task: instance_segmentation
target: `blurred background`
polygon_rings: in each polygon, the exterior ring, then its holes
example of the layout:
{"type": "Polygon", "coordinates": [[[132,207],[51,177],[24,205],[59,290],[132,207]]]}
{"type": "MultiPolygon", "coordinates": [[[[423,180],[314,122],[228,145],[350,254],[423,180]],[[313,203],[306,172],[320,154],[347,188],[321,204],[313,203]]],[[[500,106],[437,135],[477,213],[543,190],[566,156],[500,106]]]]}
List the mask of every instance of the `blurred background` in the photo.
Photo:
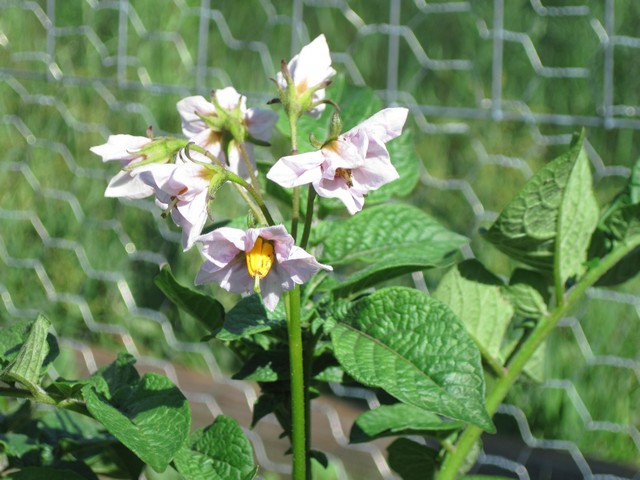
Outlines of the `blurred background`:
{"type": "MultiPolygon", "coordinates": [[[[182,254],[177,229],[161,217],[153,202],[105,199],[102,192],[119,165],[103,163],[88,150],[116,133],[143,135],[150,124],[157,135],[180,133],[180,121],[174,105],[180,98],[231,85],[248,97],[249,106],[261,106],[274,95],[272,79],[282,58],[288,59],[317,34],[326,34],[335,69],[351,82],[373,87],[387,105],[407,106],[422,165],[419,186],[408,199],[457,232],[472,237],[472,253],[500,274],[508,274],[509,262],[479,238],[478,229],[489,225],[527,179],[566,148],[573,132],[584,126],[600,205],[604,205],[627,181],[630,167],[640,155],[640,3],[636,0],[486,0],[464,1],[385,0],[0,0],[0,323],[4,325],[45,313],[53,323],[64,353],[56,365],[57,373],[71,377],[86,374],[125,350],[138,357],[141,368],[166,373],[185,391],[200,425],[210,423],[217,414],[226,413],[248,426],[256,391],[253,385],[228,379],[235,360],[223,346],[198,342],[207,332],[189,316],[179,313],[152,283],[159,266],[168,263],[181,283],[191,284],[201,261],[196,250],[182,254]]],[[[486,437],[476,470],[524,479],[640,478],[640,279],[613,289],[592,288],[574,316],[564,319],[548,343],[541,381],[520,383],[498,412],[499,436],[486,437]]],[[[370,391],[337,387],[314,406],[314,447],[329,453],[331,468],[318,479],[391,479],[384,444],[348,445],[349,428],[358,410],[379,402],[370,391]]],[[[275,420],[269,417],[249,433],[265,479],[287,479],[288,462],[275,420]]],[[[407,278],[422,289],[434,288],[442,271],[407,278]]],[[[242,208],[231,202],[216,220],[243,214],[242,208]]],[[[275,139],[275,154],[286,154],[286,144],[275,139]]]]}

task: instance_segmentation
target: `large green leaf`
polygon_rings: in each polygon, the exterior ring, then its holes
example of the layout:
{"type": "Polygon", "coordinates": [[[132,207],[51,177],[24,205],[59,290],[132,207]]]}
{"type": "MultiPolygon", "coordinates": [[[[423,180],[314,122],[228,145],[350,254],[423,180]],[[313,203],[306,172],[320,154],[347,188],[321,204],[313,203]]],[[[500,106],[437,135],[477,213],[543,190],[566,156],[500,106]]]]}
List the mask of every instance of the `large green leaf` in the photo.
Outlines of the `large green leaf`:
{"type": "Polygon", "coordinates": [[[415,290],[407,288],[396,287],[380,290],[356,302],[344,312],[335,314],[337,322],[330,332],[336,357],[346,372],[361,383],[382,388],[403,402],[458,420],[475,424],[488,431],[496,430],[484,407],[484,379],[478,349],[461,322],[446,305],[415,290]]]}
{"type": "Polygon", "coordinates": [[[356,420],[350,433],[350,443],[368,442],[376,438],[395,435],[429,435],[435,432],[455,430],[464,426],[464,422],[445,420],[438,415],[420,408],[413,405],[399,403],[392,405],[383,405],[375,409],[363,413],[356,420]]]}
{"type": "MultiPolygon", "coordinates": [[[[43,367],[50,351],[50,343],[48,331],[50,326],[49,320],[41,314],[36,319],[30,326],[29,332],[24,342],[20,347],[17,354],[0,374],[0,378],[6,381],[14,381],[20,383],[32,392],[36,397],[41,390],[39,383],[43,367]]],[[[9,339],[13,338],[15,332],[11,332],[9,339]]],[[[7,352],[5,349],[4,357],[6,358],[7,352]]]]}
{"type": "Polygon", "coordinates": [[[133,367],[129,357],[121,357],[118,362],[96,373],[90,382],[82,390],[84,400],[89,411],[108,431],[156,471],[163,472],[175,454],[184,444],[188,438],[190,426],[190,410],[186,399],[177,387],[167,378],[159,374],[148,373],[139,379],[132,371],[133,367]]]}
{"type": "Polygon", "coordinates": [[[237,340],[248,337],[255,334],[269,331],[277,327],[285,326],[286,324],[283,302],[279,302],[278,306],[274,312],[266,310],[262,302],[260,295],[255,294],[242,299],[230,310],[226,314],[223,324],[219,330],[214,332],[214,336],[220,340],[227,341],[237,340]]]}
{"type": "Polygon", "coordinates": [[[176,469],[188,480],[249,480],[254,478],[257,468],[254,460],[252,446],[235,420],[222,415],[217,417],[213,424],[206,428],[197,431],[192,435],[190,445],[182,448],[173,459],[176,469]]]}
{"type": "Polygon", "coordinates": [[[388,204],[367,209],[345,221],[337,222],[324,222],[316,240],[323,243],[321,261],[335,267],[348,267],[349,275],[332,287],[335,291],[344,294],[360,290],[402,274],[434,267],[445,266],[454,262],[461,246],[468,242],[467,238],[448,230],[420,209],[406,204],[388,204]]]}
{"type": "Polygon", "coordinates": [[[563,275],[571,274],[586,257],[583,232],[574,242],[567,238],[571,229],[567,221],[569,214],[579,206],[574,202],[578,192],[585,193],[587,209],[584,215],[580,214],[580,227],[589,230],[593,222],[593,205],[589,173],[585,171],[586,156],[583,151],[583,134],[576,138],[567,152],[548,164],[526,183],[520,192],[503,211],[487,233],[486,238],[508,255],[524,263],[543,270],[553,271],[556,253],[560,254],[563,275]],[[567,257],[568,251],[573,246],[582,250],[573,252],[578,260],[574,261],[567,257]],[[561,244],[556,248],[556,238],[561,238],[561,244]],[[560,227],[560,218],[564,219],[560,227]]]}
{"type": "Polygon", "coordinates": [[[389,466],[398,473],[403,480],[429,480],[433,478],[435,473],[437,452],[426,446],[405,438],[395,440],[387,449],[389,466]]]}
{"type": "Polygon", "coordinates": [[[559,213],[555,251],[555,259],[554,274],[557,285],[564,285],[567,279],[582,275],[585,269],[588,249],[592,234],[598,225],[599,210],[592,185],[592,178],[589,161],[586,153],[582,146],[583,141],[582,136],[578,140],[576,146],[580,148],[563,195],[559,213]]]}
{"type": "Polygon", "coordinates": [[[501,293],[502,281],[488,270],[477,260],[467,260],[452,268],[442,279],[434,296],[449,306],[453,312],[462,320],[468,332],[475,340],[483,354],[492,358],[497,363],[503,338],[515,310],[501,293]]]}
{"type": "Polygon", "coordinates": [[[168,267],[164,267],[155,278],[155,283],[172,302],[181,309],[199,321],[211,331],[215,331],[221,327],[223,323],[225,314],[223,306],[216,300],[207,295],[192,289],[183,286],[177,282],[171,273],[168,267]]]}
{"type": "Polygon", "coordinates": [[[48,467],[28,467],[12,473],[5,478],[13,480],[86,480],[86,478],[71,470],[63,469],[59,469],[48,467]]]}

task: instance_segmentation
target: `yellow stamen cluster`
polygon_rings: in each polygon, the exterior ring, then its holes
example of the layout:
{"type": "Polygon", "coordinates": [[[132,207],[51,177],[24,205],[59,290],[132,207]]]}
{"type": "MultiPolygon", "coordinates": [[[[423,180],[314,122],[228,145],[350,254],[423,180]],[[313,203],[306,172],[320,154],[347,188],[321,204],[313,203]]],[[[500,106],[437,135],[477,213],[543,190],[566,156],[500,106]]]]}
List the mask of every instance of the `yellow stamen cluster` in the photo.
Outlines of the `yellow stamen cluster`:
{"type": "Polygon", "coordinates": [[[262,237],[258,237],[251,251],[246,253],[246,261],[249,275],[257,281],[263,279],[269,272],[272,267],[275,260],[274,246],[272,241],[262,239],[262,237]]]}

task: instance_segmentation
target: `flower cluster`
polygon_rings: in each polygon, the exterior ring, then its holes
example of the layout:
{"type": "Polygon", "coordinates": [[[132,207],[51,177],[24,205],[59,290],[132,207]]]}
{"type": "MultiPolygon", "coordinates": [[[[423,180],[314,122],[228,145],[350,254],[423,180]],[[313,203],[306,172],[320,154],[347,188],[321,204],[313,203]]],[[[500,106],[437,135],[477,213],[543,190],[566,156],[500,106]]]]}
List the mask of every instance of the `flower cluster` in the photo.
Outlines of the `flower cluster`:
{"type": "MultiPolygon", "coordinates": [[[[268,146],[278,115],[272,111],[246,107],[247,99],[230,86],[212,92],[210,101],[201,96],[190,96],[179,101],[176,106],[182,121],[183,139],[167,137],[151,138],[126,135],[111,135],[105,144],[90,149],[105,161],[120,161],[122,169],[108,184],[105,196],[135,199],[154,195],[156,204],[182,228],[182,243],[185,251],[200,243],[204,263],[196,279],[197,284],[215,282],[228,291],[242,293],[261,292],[266,307],[274,310],[283,292],[307,281],[320,270],[331,270],[298,245],[283,225],[274,225],[258,190],[255,153],[255,145],[268,146]],[[211,202],[217,189],[228,180],[236,183],[250,193],[243,196],[262,226],[246,230],[219,228],[203,235],[202,231],[209,219],[211,202]]],[[[392,164],[385,143],[401,134],[408,112],[403,108],[386,108],[343,134],[333,127],[329,139],[315,152],[285,156],[279,159],[266,175],[268,179],[288,188],[311,184],[319,196],[340,199],[351,214],[362,210],[367,193],[398,178],[398,173],[392,164]]],[[[317,118],[331,101],[325,98],[325,92],[336,72],[331,66],[331,55],[323,34],[304,47],[288,64],[283,60],[275,80],[280,98],[269,103],[280,103],[292,123],[305,113],[317,118]]]]}

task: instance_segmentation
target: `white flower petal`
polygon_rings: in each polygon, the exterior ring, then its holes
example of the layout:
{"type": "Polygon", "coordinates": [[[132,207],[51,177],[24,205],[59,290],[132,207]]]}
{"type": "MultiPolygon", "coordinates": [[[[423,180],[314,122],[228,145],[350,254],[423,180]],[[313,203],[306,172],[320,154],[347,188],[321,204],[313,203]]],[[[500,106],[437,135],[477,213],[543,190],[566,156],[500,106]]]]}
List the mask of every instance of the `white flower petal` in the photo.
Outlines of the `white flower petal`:
{"type": "Polygon", "coordinates": [[[314,183],[314,187],[318,195],[327,198],[337,198],[344,203],[349,213],[352,215],[358,212],[362,209],[364,202],[364,198],[363,193],[348,187],[343,179],[338,176],[335,180],[324,179],[320,182],[314,183]]]}
{"type": "Polygon", "coordinates": [[[95,146],[90,148],[91,152],[102,157],[103,162],[115,160],[123,161],[125,164],[139,157],[135,152],[139,150],[151,141],[149,138],[124,134],[119,134],[115,135],[110,135],[106,143],[101,145],[95,146]]]}
{"type": "Polygon", "coordinates": [[[364,130],[368,136],[373,137],[385,143],[394,138],[400,135],[408,114],[408,109],[396,107],[397,108],[387,108],[378,112],[349,131],[346,135],[348,135],[356,130],[364,130]]]}
{"type": "Polygon", "coordinates": [[[273,111],[261,109],[248,109],[245,117],[245,121],[249,134],[258,140],[267,141],[271,138],[274,127],[278,119],[278,115],[273,111]]]}
{"type": "Polygon", "coordinates": [[[240,111],[244,114],[246,111],[246,97],[237,92],[233,87],[229,86],[215,91],[215,96],[218,103],[222,108],[227,110],[231,110],[235,109],[240,104],[240,111]]]}
{"type": "Polygon", "coordinates": [[[123,170],[114,176],[109,183],[103,196],[112,198],[117,197],[121,198],[138,199],[148,197],[154,193],[154,189],[150,186],[144,183],[142,179],[128,171],[123,170]]]}
{"type": "Polygon", "coordinates": [[[179,113],[182,118],[182,127],[183,133],[187,138],[191,138],[204,130],[208,128],[204,122],[198,115],[206,116],[215,113],[215,109],[214,105],[201,96],[190,96],[179,101],[176,106],[179,113]]]}
{"type": "Polygon", "coordinates": [[[321,164],[325,161],[325,157],[321,151],[307,153],[283,157],[274,164],[267,174],[267,178],[284,187],[289,188],[314,182],[319,180],[322,176],[321,164]]]}

